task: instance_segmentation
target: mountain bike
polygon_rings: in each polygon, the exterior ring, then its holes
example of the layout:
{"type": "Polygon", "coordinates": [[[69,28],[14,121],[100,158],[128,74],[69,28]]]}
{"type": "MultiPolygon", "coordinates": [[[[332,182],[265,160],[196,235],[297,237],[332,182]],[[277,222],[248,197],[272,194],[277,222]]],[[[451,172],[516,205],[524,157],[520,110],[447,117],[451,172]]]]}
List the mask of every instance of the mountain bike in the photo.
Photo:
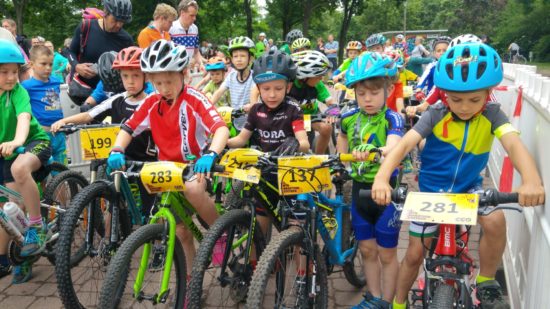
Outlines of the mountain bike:
{"type": "MultiPolygon", "coordinates": [[[[497,210],[514,210],[522,213],[522,207],[498,204],[517,203],[518,199],[518,193],[505,193],[499,192],[495,189],[488,189],[479,194],[467,194],[408,192],[406,186],[402,186],[392,192],[392,202],[405,205],[396,207],[402,211],[401,220],[406,221],[419,221],[439,224],[437,236],[433,238],[430,248],[425,248],[428,253],[424,261],[424,283],[421,290],[413,290],[413,301],[422,301],[422,307],[431,309],[464,308],[477,308],[478,303],[473,299],[474,287],[471,281],[474,276],[473,259],[469,256],[467,247],[470,227],[477,223],[477,216],[486,216],[497,210]]],[[[370,190],[360,190],[360,197],[370,197],[370,190]]]]}
{"type": "MultiPolygon", "coordinates": [[[[12,225],[9,224],[10,219],[2,210],[0,213],[1,219],[0,224],[8,234],[10,238],[8,245],[8,257],[12,265],[20,265],[27,260],[33,263],[43,255],[53,264],[55,264],[55,254],[61,221],[61,216],[67,211],[67,205],[57,205],[53,202],[59,194],[69,198],[86,184],[86,180],[81,177],[72,178],[71,186],[63,188],[69,190],[67,192],[61,189],[60,182],[53,177],[47,183],[43,198],[40,204],[41,208],[41,214],[45,223],[44,227],[46,236],[44,248],[27,257],[21,256],[20,251],[21,246],[24,240],[24,235],[12,225]]],[[[41,183],[50,178],[53,171],[59,172],[67,169],[63,164],[49,162],[44,165],[37,171],[33,173],[33,177],[39,187],[41,183]]],[[[20,205],[24,205],[24,200],[20,194],[4,186],[0,185],[0,197],[4,197],[20,205]]],[[[24,147],[20,147],[15,150],[15,154],[22,154],[26,151],[24,147]]]]}
{"type": "MultiPolygon", "coordinates": [[[[298,193],[294,211],[305,213],[305,219],[293,221],[290,227],[274,237],[267,246],[261,256],[251,281],[246,304],[247,308],[263,308],[267,306],[278,308],[328,308],[328,288],[327,275],[333,271],[334,266],[342,266],[346,279],[356,287],[364,287],[363,268],[357,254],[358,246],[351,230],[350,215],[350,206],[343,202],[342,190],[344,179],[336,182],[336,199],[330,199],[322,194],[322,185],[327,184],[327,178],[321,170],[331,168],[341,176],[347,173],[341,162],[353,162],[353,156],[348,154],[321,157],[313,164],[305,165],[303,161],[298,164],[289,166],[289,161],[278,161],[281,194],[298,193]],[[274,295],[267,295],[267,287],[274,287],[274,295]],[[296,190],[297,186],[304,188],[310,187],[309,192],[296,190]],[[317,241],[318,233],[323,240],[324,248],[317,241]],[[286,173],[289,179],[285,182],[286,173]]],[[[377,162],[381,152],[373,151],[368,161],[377,162]]]]}
{"type": "MultiPolygon", "coordinates": [[[[139,177],[149,192],[161,194],[159,202],[154,204],[157,209],[152,210],[149,223],[139,228],[124,241],[112,259],[103,282],[98,304],[99,308],[133,307],[147,306],[154,305],[175,308],[183,308],[185,300],[187,276],[185,254],[181,244],[176,235],[176,226],[177,220],[181,221],[192,234],[195,239],[200,242],[203,238],[203,234],[193,220],[196,210],[185,198],[181,192],[185,190],[185,182],[191,180],[193,176],[193,164],[187,164],[163,161],[146,163],[139,173],[126,173],[128,177],[139,177]]],[[[222,172],[224,167],[216,165],[213,170],[222,172]]]]}

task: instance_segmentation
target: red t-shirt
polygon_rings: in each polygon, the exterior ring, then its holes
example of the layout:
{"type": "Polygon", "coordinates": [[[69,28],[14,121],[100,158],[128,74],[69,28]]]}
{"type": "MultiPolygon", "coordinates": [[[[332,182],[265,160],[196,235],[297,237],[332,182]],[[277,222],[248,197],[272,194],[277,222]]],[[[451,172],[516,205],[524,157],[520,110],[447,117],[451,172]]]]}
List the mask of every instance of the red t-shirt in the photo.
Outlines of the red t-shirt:
{"type": "Polygon", "coordinates": [[[394,89],[387,99],[387,107],[396,112],[400,113],[402,111],[397,111],[396,100],[399,98],[403,98],[403,85],[401,82],[397,82],[392,85],[394,85],[394,89]]]}
{"type": "Polygon", "coordinates": [[[207,145],[208,134],[215,132],[218,128],[226,126],[213,105],[200,91],[186,85],[179,97],[170,105],[164,100],[160,94],[154,94],[148,97],[121,128],[134,136],[147,129],[151,130],[152,136],[158,150],[158,160],[185,162],[186,155],[191,154],[199,157],[207,145]]]}

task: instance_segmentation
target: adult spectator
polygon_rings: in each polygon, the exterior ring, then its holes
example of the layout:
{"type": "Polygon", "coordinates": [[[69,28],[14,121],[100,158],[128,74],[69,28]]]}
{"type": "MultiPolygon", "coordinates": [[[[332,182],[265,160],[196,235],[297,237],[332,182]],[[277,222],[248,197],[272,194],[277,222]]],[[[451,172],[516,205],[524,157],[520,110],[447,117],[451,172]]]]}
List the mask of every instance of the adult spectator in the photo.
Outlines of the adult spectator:
{"type": "Polygon", "coordinates": [[[318,37],[317,39],[317,43],[316,50],[320,52],[325,53],[325,45],[324,41],[322,37],[318,37]]]}
{"type": "Polygon", "coordinates": [[[199,47],[199,32],[198,28],[194,23],[198,13],[199,7],[197,1],[193,0],[182,0],[178,6],[179,18],[172,23],[172,27],[170,29],[170,34],[173,40],[176,45],[182,45],[186,47],[187,53],[190,58],[194,59],[195,64],[199,64],[201,69],[204,70],[203,60],[200,54],[199,47]]]}
{"type": "Polygon", "coordinates": [[[395,50],[399,50],[406,55],[408,50],[404,35],[403,34],[399,34],[395,36],[395,44],[394,42],[393,47],[395,50]]]}
{"type": "Polygon", "coordinates": [[[265,52],[266,48],[265,40],[266,38],[266,34],[263,32],[262,31],[259,35],[259,37],[258,41],[255,46],[256,46],[256,51],[255,55],[256,59],[258,58],[265,52]]]}
{"type": "Polygon", "coordinates": [[[46,40],[42,37],[41,36],[37,36],[32,38],[31,43],[32,47],[37,46],[42,46],[44,45],[46,40]]]}
{"type": "Polygon", "coordinates": [[[171,40],[169,31],[171,27],[173,22],[177,19],[177,13],[175,9],[171,6],[165,3],[161,3],[156,6],[153,16],[153,22],[148,26],[143,29],[140,33],[137,40],[140,48],[144,49],[151,45],[154,42],[160,39],[171,40]]]}
{"type": "Polygon", "coordinates": [[[423,64],[426,64],[432,61],[434,59],[427,58],[430,54],[428,50],[423,46],[423,39],[421,36],[417,36],[415,40],[415,46],[410,54],[410,58],[408,63],[407,68],[418,76],[422,76],[423,72],[423,64]]]}
{"type": "Polygon", "coordinates": [[[104,10],[106,14],[104,18],[99,20],[95,19],[90,20],[90,25],[85,46],[81,49],[81,32],[82,24],[77,26],[70,46],[70,55],[69,60],[72,70],[76,71],[84,82],[92,88],[95,88],[99,81],[97,74],[97,67],[93,65],[98,62],[99,57],[104,53],[109,51],[113,51],[117,52],[127,47],[134,45],[133,39],[123,28],[124,24],[130,22],[132,18],[132,5],[130,0],[103,0],[104,10]]]}
{"type": "Polygon", "coordinates": [[[24,52],[26,58],[29,54],[29,53],[31,46],[30,42],[22,35],[18,35],[17,32],[17,26],[16,22],[12,19],[7,18],[2,20],[2,27],[9,31],[14,37],[17,43],[21,48],[24,52]]]}
{"type": "Polygon", "coordinates": [[[70,47],[72,40],[72,38],[66,38],[64,41],[63,47],[61,48],[61,52],[60,52],[62,56],[68,59],[69,59],[70,55],[70,47]]]}
{"type": "Polygon", "coordinates": [[[67,69],[68,61],[68,59],[61,55],[59,52],[55,51],[53,43],[50,41],[45,41],[44,46],[50,49],[54,54],[54,56],[51,76],[58,78],[63,84],[67,69]]]}
{"type": "MultiPolygon", "coordinates": [[[[337,65],[338,61],[337,57],[339,46],[339,45],[338,41],[335,41],[333,36],[331,33],[328,37],[328,41],[325,45],[325,53],[327,57],[332,64],[331,75],[333,70],[337,68],[337,65]]],[[[331,76],[328,77],[331,78],[331,76]]]]}

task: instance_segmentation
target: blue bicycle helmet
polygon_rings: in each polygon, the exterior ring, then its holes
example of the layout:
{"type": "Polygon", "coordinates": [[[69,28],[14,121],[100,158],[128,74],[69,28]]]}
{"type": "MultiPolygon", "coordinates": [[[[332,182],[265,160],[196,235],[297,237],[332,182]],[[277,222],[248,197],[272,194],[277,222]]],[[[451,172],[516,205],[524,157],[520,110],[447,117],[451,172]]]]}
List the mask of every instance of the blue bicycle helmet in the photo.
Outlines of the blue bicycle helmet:
{"type": "Polygon", "coordinates": [[[367,52],[355,58],[347,71],[345,77],[346,83],[346,87],[349,88],[353,87],[358,82],[367,79],[378,77],[394,77],[397,73],[397,68],[395,63],[391,58],[386,55],[374,52],[367,52]]]}
{"type": "Polygon", "coordinates": [[[225,63],[223,59],[219,57],[213,57],[209,59],[207,64],[205,66],[206,71],[223,70],[227,69],[226,68],[225,63]]]}
{"type": "Polygon", "coordinates": [[[366,41],[365,42],[366,47],[369,48],[370,48],[375,45],[384,45],[386,41],[386,39],[383,35],[378,33],[379,34],[374,34],[368,37],[366,41]]]}
{"type": "Polygon", "coordinates": [[[434,82],[437,87],[444,90],[460,92],[470,92],[489,88],[497,85],[502,81],[503,77],[502,60],[496,51],[488,45],[481,43],[468,43],[454,46],[448,50],[439,60],[435,69],[434,82]]]}
{"type": "Polygon", "coordinates": [[[25,64],[25,59],[18,46],[11,41],[4,39],[0,39],[0,64],[16,63],[17,64],[25,64]]]}

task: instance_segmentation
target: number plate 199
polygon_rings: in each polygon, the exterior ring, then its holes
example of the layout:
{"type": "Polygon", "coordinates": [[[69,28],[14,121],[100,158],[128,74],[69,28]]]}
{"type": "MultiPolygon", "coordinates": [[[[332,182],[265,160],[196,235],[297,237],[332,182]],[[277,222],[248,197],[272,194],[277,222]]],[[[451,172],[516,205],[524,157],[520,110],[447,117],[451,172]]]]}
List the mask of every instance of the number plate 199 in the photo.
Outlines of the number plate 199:
{"type": "Polygon", "coordinates": [[[452,224],[475,225],[477,221],[478,198],[477,194],[432,193],[417,192],[410,192],[407,196],[401,216],[401,221],[412,221],[443,224],[452,224]]]}

